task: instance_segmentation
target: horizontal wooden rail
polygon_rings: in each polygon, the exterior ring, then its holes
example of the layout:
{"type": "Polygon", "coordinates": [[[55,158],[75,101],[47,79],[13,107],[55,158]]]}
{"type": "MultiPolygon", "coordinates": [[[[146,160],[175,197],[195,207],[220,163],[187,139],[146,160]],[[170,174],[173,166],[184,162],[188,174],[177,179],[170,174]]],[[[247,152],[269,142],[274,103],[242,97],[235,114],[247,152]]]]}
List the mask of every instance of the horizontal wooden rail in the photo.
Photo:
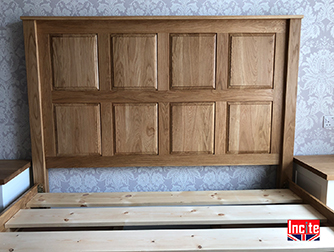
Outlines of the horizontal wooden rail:
{"type": "Polygon", "coordinates": [[[64,232],[32,232],[20,233],[14,232],[0,233],[0,251],[6,252],[11,251],[46,251],[50,252],[57,251],[134,251],[184,251],[257,251],[288,251],[292,250],[307,251],[334,251],[334,227],[322,227],[320,231],[321,237],[320,241],[312,242],[295,242],[287,241],[287,228],[281,228],[220,229],[184,230],[158,230],[124,231],[86,231],[64,232]]]}
{"type": "Polygon", "coordinates": [[[28,203],[28,207],[97,207],[120,206],[141,206],[164,205],[210,205],[243,204],[287,204],[300,203],[303,201],[299,197],[287,189],[273,189],[269,190],[247,190],[225,191],[194,191],[172,192],[136,192],[102,193],[42,193],[37,195],[28,203]]]}
{"type": "Polygon", "coordinates": [[[206,154],[201,156],[201,159],[194,159],[194,155],[129,155],[125,157],[124,155],[108,156],[102,156],[98,155],[66,157],[67,156],[51,157],[46,158],[47,168],[70,168],[93,167],[114,167],[149,166],[200,166],[209,165],[218,166],[223,164],[226,165],[279,165],[279,154],[235,154],[213,155],[206,154]]]}
{"type": "Polygon", "coordinates": [[[212,16],[132,16],[128,17],[128,16],[124,17],[120,16],[90,16],[92,17],[86,16],[72,16],[74,17],[50,16],[46,17],[40,16],[21,16],[21,20],[63,20],[67,21],[72,20],[124,20],[132,20],[136,21],[145,20],[166,20],[164,19],[173,20],[213,20],[220,20],[229,19],[227,20],[233,19],[237,20],[248,19],[254,19],[258,20],[265,19],[296,19],[303,18],[303,15],[260,15],[262,16],[257,15],[251,16],[253,15],[245,16],[216,16],[210,15],[212,16]]]}
{"type": "Polygon", "coordinates": [[[53,91],[52,94],[53,102],[57,103],[80,102],[95,102],[106,101],[108,102],[113,101],[114,103],[127,101],[128,102],[189,102],[206,101],[210,102],[215,101],[240,101],[241,98],[244,101],[273,101],[273,89],[265,90],[248,90],[247,93],[242,90],[233,90],[222,90],[218,91],[214,90],[188,90],[168,91],[160,92],[148,90],[144,92],[133,91],[129,90],[103,91],[53,91]]]}
{"type": "Polygon", "coordinates": [[[81,208],[59,209],[30,209],[20,210],[11,220],[6,223],[6,228],[37,228],[60,227],[91,227],[110,226],[165,225],[213,225],[217,224],[222,225],[231,224],[286,224],[288,219],[320,219],[323,223],[327,219],[320,214],[309,205],[302,205],[273,205],[229,206],[191,207],[187,206],[181,207],[155,207],[99,208],[81,208]]]}

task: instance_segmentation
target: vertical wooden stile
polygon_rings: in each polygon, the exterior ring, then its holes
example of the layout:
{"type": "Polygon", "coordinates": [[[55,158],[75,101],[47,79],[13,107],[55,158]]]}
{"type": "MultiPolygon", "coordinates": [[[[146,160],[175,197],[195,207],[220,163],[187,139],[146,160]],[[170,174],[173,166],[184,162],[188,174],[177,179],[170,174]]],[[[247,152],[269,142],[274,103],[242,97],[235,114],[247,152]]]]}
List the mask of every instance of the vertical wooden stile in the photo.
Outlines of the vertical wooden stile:
{"type": "Polygon", "coordinates": [[[228,33],[220,34],[221,33],[217,34],[217,42],[216,63],[216,89],[219,90],[227,89],[228,83],[228,78],[229,58],[229,37],[228,33]]]}
{"type": "Polygon", "coordinates": [[[296,103],[297,89],[298,75],[299,57],[300,39],[301,19],[290,19],[289,24],[288,47],[287,63],[286,67],[287,71],[286,81],[284,118],[283,129],[283,143],[282,150],[281,169],[280,173],[278,177],[280,187],[284,186],[288,178],[292,180],[293,170],[293,159],[294,141],[295,125],[296,103]]]}
{"type": "MultiPolygon", "coordinates": [[[[110,34],[106,33],[98,33],[98,64],[99,74],[99,87],[100,91],[110,91],[111,89],[111,44],[110,45],[111,39],[110,34]]],[[[101,102],[101,137],[101,150],[102,156],[110,156],[114,155],[113,132],[113,125],[112,102],[101,102]]]]}
{"type": "Polygon", "coordinates": [[[111,88],[111,47],[110,42],[111,38],[109,34],[104,33],[100,33],[99,35],[98,33],[98,59],[99,81],[99,90],[104,91],[109,91],[111,88]]]}
{"type": "Polygon", "coordinates": [[[218,101],[219,102],[216,102],[215,110],[216,108],[215,115],[215,155],[224,155],[226,152],[226,131],[227,125],[226,121],[227,111],[227,103],[225,102],[218,101]]]}
{"type": "MultiPolygon", "coordinates": [[[[157,52],[158,54],[158,67],[157,71],[158,75],[158,91],[168,91],[169,89],[169,33],[158,33],[158,48],[157,52]]],[[[170,103],[165,103],[159,102],[158,107],[158,132],[159,136],[158,141],[158,155],[170,155],[170,143],[169,145],[170,137],[170,103]]]]}
{"type": "Polygon", "coordinates": [[[113,121],[113,116],[112,103],[106,102],[102,102],[101,105],[101,140],[102,156],[113,156],[114,154],[114,148],[113,121]]]}
{"type": "Polygon", "coordinates": [[[25,53],[27,72],[28,95],[29,101],[30,126],[32,153],[32,162],[34,183],[38,183],[43,185],[45,191],[48,191],[48,179],[45,159],[44,136],[43,128],[42,109],[42,99],[40,77],[39,60],[37,38],[37,21],[26,21],[23,23],[25,46],[25,53]]]}
{"type": "Polygon", "coordinates": [[[158,33],[158,51],[157,49],[158,57],[158,67],[157,71],[158,75],[158,90],[161,91],[165,91],[169,90],[169,34],[167,33],[158,33]]]}
{"type": "Polygon", "coordinates": [[[45,152],[45,156],[56,156],[56,140],[55,134],[53,104],[49,102],[52,98],[53,81],[52,74],[51,52],[50,43],[50,36],[46,34],[39,34],[37,39],[38,43],[38,48],[40,52],[45,52],[39,54],[39,60],[40,62],[39,67],[41,94],[41,98],[43,113],[43,120],[44,138],[45,152]]]}
{"type": "Polygon", "coordinates": [[[158,142],[159,146],[159,152],[158,150],[159,155],[169,155],[170,153],[170,104],[168,103],[159,103],[158,111],[159,117],[158,116],[159,124],[159,134],[159,138],[158,142]]]}
{"type": "Polygon", "coordinates": [[[280,102],[284,100],[284,88],[285,78],[284,80],[285,72],[285,67],[284,69],[286,58],[286,33],[277,33],[276,36],[275,61],[275,70],[273,87],[274,89],[273,113],[272,124],[272,134],[271,149],[271,153],[280,153],[282,146],[282,122],[283,106],[282,102],[280,102]]]}

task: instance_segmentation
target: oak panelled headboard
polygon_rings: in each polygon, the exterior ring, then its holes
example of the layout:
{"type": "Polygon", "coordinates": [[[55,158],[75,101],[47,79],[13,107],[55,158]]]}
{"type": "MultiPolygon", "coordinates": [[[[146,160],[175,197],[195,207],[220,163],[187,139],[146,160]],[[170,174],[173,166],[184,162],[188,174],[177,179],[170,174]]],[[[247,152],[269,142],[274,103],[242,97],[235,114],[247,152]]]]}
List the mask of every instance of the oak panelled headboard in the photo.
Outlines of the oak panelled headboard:
{"type": "Polygon", "coordinates": [[[291,178],[294,136],[295,111],[301,16],[239,16],[235,17],[23,17],[25,41],[31,129],[33,170],[35,183],[42,183],[48,191],[47,168],[145,166],[252,165],[279,165],[278,186],[282,186],[287,178],[291,178]]]}

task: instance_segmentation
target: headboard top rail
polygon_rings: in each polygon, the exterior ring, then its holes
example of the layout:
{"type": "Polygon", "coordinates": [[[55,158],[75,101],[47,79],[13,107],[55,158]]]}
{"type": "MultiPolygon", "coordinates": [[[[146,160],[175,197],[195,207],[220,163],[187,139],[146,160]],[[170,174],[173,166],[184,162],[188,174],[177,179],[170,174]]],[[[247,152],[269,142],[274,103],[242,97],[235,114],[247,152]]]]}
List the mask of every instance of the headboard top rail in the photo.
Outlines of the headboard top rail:
{"type": "Polygon", "coordinates": [[[255,19],[285,19],[283,20],[290,19],[301,19],[305,16],[301,15],[247,15],[245,16],[21,16],[21,20],[232,20],[255,19]]]}

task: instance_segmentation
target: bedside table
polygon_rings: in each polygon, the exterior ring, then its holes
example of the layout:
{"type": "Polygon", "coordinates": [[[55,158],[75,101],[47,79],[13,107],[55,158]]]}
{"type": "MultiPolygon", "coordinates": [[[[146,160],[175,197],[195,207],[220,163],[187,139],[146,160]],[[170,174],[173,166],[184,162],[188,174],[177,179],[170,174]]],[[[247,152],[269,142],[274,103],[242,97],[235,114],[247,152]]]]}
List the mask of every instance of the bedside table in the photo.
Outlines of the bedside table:
{"type": "Polygon", "coordinates": [[[30,160],[0,160],[0,212],[10,204],[28,189],[30,188],[31,179],[30,178],[30,170],[31,164],[30,160]]]}
{"type": "Polygon", "coordinates": [[[294,159],[295,183],[297,184],[316,197],[329,207],[334,209],[334,155],[315,155],[313,156],[295,156],[294,159]]]}

